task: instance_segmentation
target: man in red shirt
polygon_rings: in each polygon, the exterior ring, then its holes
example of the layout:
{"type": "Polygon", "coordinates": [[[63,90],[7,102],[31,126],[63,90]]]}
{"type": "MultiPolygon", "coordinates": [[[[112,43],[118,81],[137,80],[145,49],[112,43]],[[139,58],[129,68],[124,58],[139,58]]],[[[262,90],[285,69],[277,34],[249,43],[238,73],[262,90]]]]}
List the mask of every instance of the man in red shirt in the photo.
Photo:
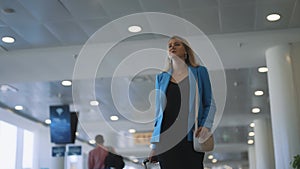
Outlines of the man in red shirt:
{"type": "Polygon", "coordinates": [[[95,138],[96,144],[98,145],[94,149],[89,152],[88,161],[88,165],[89,169],[103,169],[105,168],[105,164],[104,164],[106,156],[108,155],[108,151],[107,148],[105,148],[103,144],[104,142],[103,136],[101,135],[97,135],[95,138]]]}

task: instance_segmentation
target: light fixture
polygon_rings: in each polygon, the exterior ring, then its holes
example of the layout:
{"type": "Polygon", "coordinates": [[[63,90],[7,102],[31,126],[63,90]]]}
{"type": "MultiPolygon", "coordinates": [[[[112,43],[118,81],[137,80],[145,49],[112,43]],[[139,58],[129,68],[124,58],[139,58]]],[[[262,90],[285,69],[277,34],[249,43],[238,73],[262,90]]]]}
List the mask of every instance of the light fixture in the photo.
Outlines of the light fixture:
{"type": "Polygon", "coordinates": [[[18,89],[10,85],[4,84],[0,84],[0,91],[5,92],[9,91],[16,92],[18,91],[18,89]]]}
{"type": "Polygon", "coordinates": [[[8,36],[4,36],[3,38],[2,36],[2,41],[5,43],[14,43],[15,41],[16,40],[12,37],[8,36]]]}
{"type": "Polygon", "coordinates": [[[252,131],[253,132],[249,132],[248,135],[249,136],[251,137],[255,135],[256,134],[252,131]]]}
{"type": "Polygon", "coordinates": [[[209,155],[208,158],[209,160],[210,158],[210,160],[214,158],[214,156],[213,155],[209,155]]]}
{"type": "Polygon", "coordinates": [[[90,100],[90,105],[93,106],[98,106],[99,104],[99,102],[95,100],[91,101],[90,100]]]}
{"type": "Polygon", "coordinates": [[[115,116],[111,116],[110,119],[113,121],[117,121],[119,118],[120,117],[113,115],[115,116]]]}
{"type": "Polygon", "coordinates": [[[217,163],[217,159],[212,159],[212,163],[217,163]]]}
{"type": "Polygon", "coordinates": [[[138,159],[134,159],[132,160],[134,163],[138,163],[140,161],[138,159]]]}
{"type": "Polygon", "coordinates": [[[260,112],[260,108],[254,107],[256,108],[252,108],[252,113],[259,113],[260,112]]]}
{"type": "Polygon", "coordinates": [[[142,29],[140,26],[134,25],[129,27],[128,26],[128,31],[134,33],[140,32],[142,29]]]}
{"type": "Polygon", "coordinates": [[[259,67],[258,70],[258,72],[263,73],[268,72],[268,68],[266,67],[259,67]]]}
{"type": "Polygon", "coordinates": [[[258,90],[254,92],[254,95],[257,96],[261,96],[265,93],[263,91],[259,90],[258,90]]]}
{"type": "Polygon", "coordinates": [[[50,119],[46,119],[45,122],[45,123],[49,125],[50,123],[51,125],[51,120],[50,119]]]}
{"type": "Polygon", "coordinates": [[[15,105],[15,110],[23,110],[23,106],[17,105],[16,107],[15,105]]]}
{"type": "Polygon", "coordinates": [[[266,19],[271,22],[274,22],[280,20],[281,16],[280,15],[276,13],[272,13],[272,14],[267,15],[266,19]]]}
{"type": "Polygon", "coordinates": [[[254,143],[254,140],[250,139],[249,141],[248,139],[248,144],[250,145],[254,143]]]}
{"type": "Polygon", "coordinates": [[[134,129],[129,129],[128,132],[131,133],[136,133],[136,130],[134,129]]]}
{"type": "Polygon", "coordinates": [[[5,8],[1,11],[6,14],[11,14],[15,13],[15,10],[12,8],[5,8]]]}
{"type": "Polygon", "coordinates": [[[255,123],[253,121],[251,124],[250,122],[250,127],[253,127],[251,128],[255,127],[255,123]]]}
{"type": "Polygon", "coordinates": [[[79,132],[75,132],[75,135],[78,136],[79,136],[79,132]]]}
{"type": "Polygon", "coordinates": [[[96,141],[93,139],[88,141],[90,142],[88,143],[92,144],[96,144],[96,141]]]}
{"type": "Polygon", "coordinates": [[[60,83],[64,86],[71,86],[72,85],[72,81],[68,80],[64,80],[60,83]]]}

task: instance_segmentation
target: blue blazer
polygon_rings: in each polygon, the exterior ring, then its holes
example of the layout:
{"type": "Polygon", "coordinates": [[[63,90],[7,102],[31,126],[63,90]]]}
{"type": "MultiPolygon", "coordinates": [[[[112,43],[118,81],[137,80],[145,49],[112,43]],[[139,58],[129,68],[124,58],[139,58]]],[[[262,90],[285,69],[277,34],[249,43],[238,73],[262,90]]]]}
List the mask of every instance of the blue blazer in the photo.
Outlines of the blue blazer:
{"type": "MultiPolygon", "coordinates": [[[[208,128],[212,128],[214,117],[216,111],[216,107],[214,102],[209,75],[207,69],[203,66],[199,66],[195,67],[189,66],[188,69],[190,89],[189,98],[190,102],[189,103],[188,126],[187,131],[191,131],[188,134],[188,140],[191,141],[193,140],[193,133],[190,129],[194,128],[195,120],[195,104],[193,100],[195,99],[196,87],[196,81],[198,85],[199,100],[198,98],[199,103],[198,112],[198,125],[203,126],[208,128]]],[[[172,73],[172,69],[168,72],[163,72],[157,75],[156,78],[155,88],[156,92],[155,104],[155,116],[156,116],[154,125],[154,129],[152,134],[151,143],[158,143],[160,138],[160,134],[163,116],[164,108],[166,104],[166,92],[172,73]]]]}

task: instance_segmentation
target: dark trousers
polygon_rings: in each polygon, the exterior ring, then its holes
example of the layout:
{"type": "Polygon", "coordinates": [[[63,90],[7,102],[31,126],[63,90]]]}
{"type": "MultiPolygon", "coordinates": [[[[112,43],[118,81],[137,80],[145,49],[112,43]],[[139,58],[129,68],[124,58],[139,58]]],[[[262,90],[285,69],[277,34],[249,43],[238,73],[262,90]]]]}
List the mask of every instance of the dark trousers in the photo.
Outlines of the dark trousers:
{"type": "Polygon", "coordinates": [[[194,151],[193,146],[193,142],[188,142],[186,136],[182,141],[175,146],[169,150],[159,155],[158,154],[158,159],[161,169],[202,169],[204,168],[203,163],[203,161],[205,153],[199,152],[194,151]]]}

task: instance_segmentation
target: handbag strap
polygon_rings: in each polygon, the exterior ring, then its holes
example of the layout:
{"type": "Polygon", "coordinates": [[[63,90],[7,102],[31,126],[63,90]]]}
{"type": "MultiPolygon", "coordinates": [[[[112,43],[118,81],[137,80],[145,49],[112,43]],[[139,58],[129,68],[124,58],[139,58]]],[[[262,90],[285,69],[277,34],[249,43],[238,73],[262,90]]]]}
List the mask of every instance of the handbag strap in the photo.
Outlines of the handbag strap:
{"type": "Polygon", "coordinates": [[[198,88],[198,84],[196,81],[196,86],[195,101],[195,132],[198,128],[198,110],[199,106],[197,105],[199,105],[198,98],[199,100],[198,96],[199,98],[198,88]]]}

